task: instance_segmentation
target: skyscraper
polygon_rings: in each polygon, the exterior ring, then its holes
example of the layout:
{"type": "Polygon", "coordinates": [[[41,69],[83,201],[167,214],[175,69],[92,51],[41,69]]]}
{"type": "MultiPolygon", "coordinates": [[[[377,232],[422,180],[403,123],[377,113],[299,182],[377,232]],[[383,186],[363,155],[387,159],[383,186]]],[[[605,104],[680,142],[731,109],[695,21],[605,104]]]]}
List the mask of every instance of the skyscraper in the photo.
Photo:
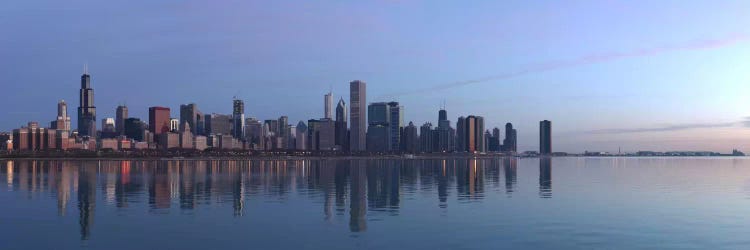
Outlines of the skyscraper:
{"type": "Polygon", "coordinates": [[[551,130],[551,122],[547,120],[542,120],[544,121],[540,121],[540,148],[539,153],[542,155],[549,155],[552,153],[551,130]]]}
{"type": "Polygon", "coordinates": [[[206,135],[214,134],[215,135],[230,135],[232,128],[232,122],[233,118],[229,115],[212,113],[213,114],[208,114],[204,115],[205,131],[206,135]]]}
{"type": "Polygon", "coordinates": [[[368,107],[368,124],[366,140],[366,145],[367,151],[376,152],[381,152],[390,151],[391,139],[390,120],[391,116],[390,107],[386,102],[378,102],[376,103],[371,103],[368,107]]]}
{"type": "Polygon", "coordinates": [[[364,151],[366,148],[366,129],[365,127],[367,123],[366,118],[367,118],[366,103],[366,83],[362,81],[357,80],[350,82],[350,135],[349,134],[350,142],[350,151],[364,151]]]}
{"type": "Polygon", "coordinates": [[[466,118],[462,116],[457,119],[456,135],[457,133],[456,146],[456,151],[461,152],[466,152],[467,150],[467,143],[466,145],[467,137],[466,139],[467,134],[465,126],[466,124],[466,118]]]}
{"type": "Polygon", "coordinates": [[[419,138],[417,130],[417,128],[411,121],[404,129],[404,143],[403,141],[405,151],[411,153],[415,153],[419,151],[419,138]]]}
{"type": "Polygon", "coordinates": [[[183,124],[187,122],[189,126],[183,128],[189,127],[191,130],[190,132],[194,135],[204,135],[205,122],[204,121],[204,116],[198,108],[196,103],[186,104],[180,105],[180,124],[183,124]]]}
{"type": "Polygon", "coordinates": [[[337,105],[336,109],[335,130],[335,141],[337,146],[342,150],[348,150],[349,146],[349,141],[347,123],[347,115],[346,104],[342,97],[337,105]]]}
{"type": "Polygon", "coordinates": [[[315,119],[308,120],[307,127],[307,149],[314,151],[328,151],[335,149],[334,139],[335,141],[335,126],[333,120],[324,118],[319,120],[315,119]]]}
{"type": "Polygon", "coordinates": [[[333,93],[329,92],[324,96],[324,118],[328,119],[332,119],[332,103],[333,99],[332,94],[333,93]]]}
{"type": "Polygon", "coordinates": [[[484,120],[482,116],[475,116],[476,118],[476,133],[477,131],[476,137],[477,135],[476,142],[477,142],[476,149],[479,152],[486,152],[487,150],[486,145],[484,122],[484,120]]]}
{"type": "Polygon", "coordinates": [[[128,139],[129,138],[133,139],[136,141],[144,141],[144,124],[140,119],[136,118],[126,118],[124,122],[124,132],[128,139]]]}
{"type": "Polygon", "coordinates": [[[170,109],[166,107],[161,107],[155,106],[157,107],[149,107],[149,130],[155,135],[159,135],[170,131],[170,109]]]}
{"type": "Polygon", "coordinates": [[[295,149],[298,150],[307,150],[307,144],[308,138],[307,134],[308,128],[304,121],[299,121],[296,127],[296,131],[297,137],[295,143],[295,149]]]}
{"type": "Polygon", "coordinates": [[[263,123],[258,120],[254,118],[247,118],[245,128],[246,136],[246,140],[251,147],[251,149],[257,150],[262,148],[263,142],[262,144],[263,134],[263,123]]]}
{"type": "Polygon", "coordinates": [[[244,101],[237,99],[233,99],[233,121],[232,134],[234,138],[240,139],[244,139],[244,131],[245,127],[244,124],[245,120],[244,115],[244,101]]]}
{"type": "Polygon", "coordinates": [[[457,128],[459,132],[459,147],[459,151],[470,152],[485,152],[486,150],[484,123],[483,117],[471,115],[465,118],[461,117],[460,116],[457,124],[457,128]]]}
{"type": "Polygon", "coordinates": [[[52,124],[51,128],[59,130],[62,133],[69,133],[71,129],[71,122],[70,118],[67,113],[67,105],[64,100],[60,100],[58,103],[57,110],[57,115],[56,120],[52,122],[52,124]],[[62,131],[66,131],[67,132],[62,132],[62,131]]]}
{"type": "Polygon", "coordinates": [[[179,119],[175,118],[170,118],[169,123],[170,128],[169,131],[175,133],[179,131],[180,127],[179,119]]]}
{"type": "Polygon", "coordinates": [[[404,111],[403,106],[400,106],[398,102],[390,102],[388,103],[390,115],[390,122],[389,126],[390,132],[390,145],[389,150],[393,151],[397,151],[400,149],[401,141],[401,131],[404,125],[403,122],[404,115],[404,111]]]}
{"type": "Polygon", "coordinates": [[[517,133],[516,129],[514,129],[511,123],[507,123],[505,126],[505,138],[503,142],[503,147],[504,151],[511,152],[516,152],[517,150],[517,133]]]}
{"type": "Polygon", "coordinates": [[[116,109],[116,133],[119,135],[124,135],[125,131],[125,121],[128,117],[128,110],[127,106],[121,105],[119,105],[116,109]]]}
{"type": "Polygon", "coordinates": [[[101,132],[104,133],[114,133],[116,130],[115,125],[115,119],[111,118],[106,118],[102,119],[102,125],[101,132]]]}
{"type": "Polygon", "coordinates": [[[428,122],[427,122],[420,127],[419,143],[420,145],[420,152],[433,152],[434,150],[434,137],[432,128],[432,124],[428,122]]]}
{"type": "Polygon", "coordinates": [[[496,127],[494,128],[493,128],[491,136],[488,137],[488,143],[487,148],[488,146],[488,151],[501,151],[501,146],[502,148],[500,141],[500,129],[496,127]]]}
{"type": "MultiPolygon", "coordinates": [[[[288,117],[286,116],[281,116],[278,120],[279,132],[278,137],[282,139],[280,147],[282,149],[288,149],[288,143],[290,134],[289,132],[289,128],[288,117]]],[[[331,134],[335,134],[332,131],[331,134]]]]}
{"type": "Polygon", "coordinates": [[[455,130],[450,126],[450,122],[447,118],[447,112],[444,108],[439,111],[438,127],[435,129],[437,136],[435,139],[436,148],[434,149],[437,151],[448,152],[453,150],[454,146],[454,136],[455,130]]]}
{"type": "Polygon", "coordinates": [[[466,131],[466,136],[467,142],[466,140],[467,151],[471,153],[478,151],[477,146],[477,135],[478,133],[482,133],[482,131],[477,131],[477,120],[475,116],[474,116],[469,115],[466,119],[466,123],[465,127],[466,131]]]}
{"type": "Polygon", "coordinates": [[[83,136],[96,137],[96,108],[94,104],[94,92],[91,87],[90,76],[88,73],[87,65],[84,68],[84,73],[81,77],[81,87],[79,91],[79,104],[78,111],[78,135],[83,136]]]}

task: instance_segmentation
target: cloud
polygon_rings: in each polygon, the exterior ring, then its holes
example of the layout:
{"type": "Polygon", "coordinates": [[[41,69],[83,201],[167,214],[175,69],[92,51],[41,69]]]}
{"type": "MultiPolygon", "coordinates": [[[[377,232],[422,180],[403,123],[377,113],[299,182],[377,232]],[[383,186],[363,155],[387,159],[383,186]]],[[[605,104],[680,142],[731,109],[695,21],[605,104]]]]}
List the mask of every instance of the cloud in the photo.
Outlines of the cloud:
{"type": "Polygon", "coordinates": [[[668,132],[704,128],[719,128],[734,127],[739,125],[745,127],[750,127],[750,117],[744,117],[743,120],[735,122],[709,123],[700,123],[680,124],[664,126],[660,127],[642,128],[609,129],[594,130],[588,131],[585,133],[596,134],[624,134],[633,133],[656,132],[668,132]]]}
{"type": "Polygon", "coordinates": [[[677,45],[669,45],[649,48],[645,48],[624,52],[617,52],[587,55],[567,61],[538,63],[523,68],[518,70],[480,78],[447,83],[426,88],[390,94],[389,96],[399,96],[415,94],[421,94],[427,92],[437,91],[479,83],[511,79],[516,77],[555,70],[570,68],[630,58],[653,56],[670,52],[700,50],[716,49],[732,45],[749,40],[750,38],[747,34],[735,34],[724,38],[718,39],[709,39],[697,40],[677,45]]]}

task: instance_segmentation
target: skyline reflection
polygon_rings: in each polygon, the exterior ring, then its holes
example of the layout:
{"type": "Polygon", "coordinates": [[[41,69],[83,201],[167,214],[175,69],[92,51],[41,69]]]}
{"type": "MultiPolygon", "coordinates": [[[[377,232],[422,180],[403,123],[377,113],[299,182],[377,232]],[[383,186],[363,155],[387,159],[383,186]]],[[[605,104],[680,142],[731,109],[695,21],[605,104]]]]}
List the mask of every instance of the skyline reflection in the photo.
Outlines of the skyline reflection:
{"type": "MultiPolygon", "coordinates": [[[[302,196],[321,203],[320,213],[324,221],[333,221],[348,215],[349,232],[367,232],[370,213],[383,213],[387,215],[398,215],[401,208],[410,206],[404,195],[418,192],[436,195],[434,202],[439,209],[446,209],[452,199],[459,202],[482,202],[487,191],[504,189],[508,197],[517,191],[518,158],[464,159],[436,159],[412,160],[390,159],[318,160],[158,160],[108,161],[25,160],[7,161],[5,173],[8,191],[21,192],[30,198],[48,196],[56,199],[58,216],[70,215],[70,199],[75,198],[81,240],[87,240],[95,234],[93,226],[97,210],[112,207],[118,210],[144,208],[147,214],[165,214],[176,211],[190,211],[204,207],[230,207],[226,212],[236,217],[243,217],[247,201],[272,198],[282,202],[292,196],[302,196]]],[[[539,198],[551,198],[551,160],[543,157],[539,164],[539,198]]]]}
{"type": "Polygon", "coordinates": [[[539,194],[541,198],[551,198],[552,194],[552,178],[551,159],[547,157],[539,158],[539,194]]]}

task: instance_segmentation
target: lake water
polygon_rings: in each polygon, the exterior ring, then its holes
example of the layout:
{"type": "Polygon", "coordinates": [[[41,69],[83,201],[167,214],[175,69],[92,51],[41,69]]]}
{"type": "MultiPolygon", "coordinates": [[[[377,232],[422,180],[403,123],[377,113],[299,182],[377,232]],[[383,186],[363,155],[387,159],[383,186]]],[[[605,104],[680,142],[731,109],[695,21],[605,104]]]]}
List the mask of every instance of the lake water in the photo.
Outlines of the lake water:
{"type": "Polygon", "coordinates": [[[130,161],[92,160],[32,160],[0,161],[0,249],[223,249],[564,249],[637,248],[660,249],[750,249],[750,158],[562,158],[547,159],[525,158],[470,159],[458,158],[422,160],[365,159],[349,160],[134,160],[130,161]]]}

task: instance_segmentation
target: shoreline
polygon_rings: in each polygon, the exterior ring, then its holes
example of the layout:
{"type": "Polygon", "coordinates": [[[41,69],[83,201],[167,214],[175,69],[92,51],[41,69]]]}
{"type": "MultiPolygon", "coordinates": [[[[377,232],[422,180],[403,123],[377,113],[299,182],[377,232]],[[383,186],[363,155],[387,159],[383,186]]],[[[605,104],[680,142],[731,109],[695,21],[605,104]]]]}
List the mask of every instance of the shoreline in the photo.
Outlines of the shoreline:
{"type": "Polygon", "coordinates": [[[446,155],[416,155],[412,156],[394,155],[358,156],[354,155],[340,156],[198,156],[176,157],[144,156],[114,156],[110,157],[106,156],[98,157],[56,157],[52,156],[48,157],[29,156],[15,157],[0,157],[0,161],[19,160],[79,160],[89,161],[109,160],[113,161],[134,160],[164,160],[177,161],[200,160],[330,160],[355,160],[359,159],[368,160],[419,160],[442,159],[479,159],[534,158],[729,158],[745,158],[749,156],[648,156],[593,156],[577,155],[555,156],[522,156],[500,155],[471,155],[450,154],[446,155]]]}

